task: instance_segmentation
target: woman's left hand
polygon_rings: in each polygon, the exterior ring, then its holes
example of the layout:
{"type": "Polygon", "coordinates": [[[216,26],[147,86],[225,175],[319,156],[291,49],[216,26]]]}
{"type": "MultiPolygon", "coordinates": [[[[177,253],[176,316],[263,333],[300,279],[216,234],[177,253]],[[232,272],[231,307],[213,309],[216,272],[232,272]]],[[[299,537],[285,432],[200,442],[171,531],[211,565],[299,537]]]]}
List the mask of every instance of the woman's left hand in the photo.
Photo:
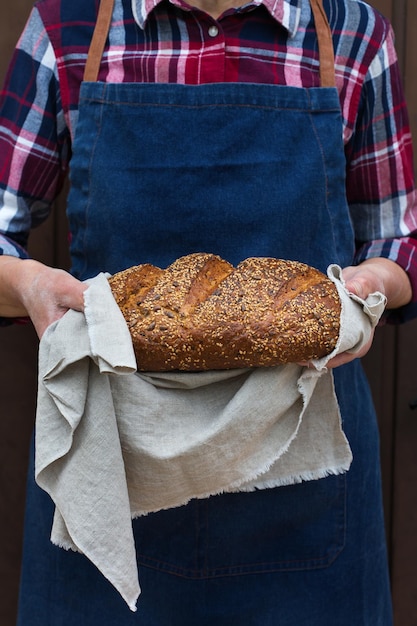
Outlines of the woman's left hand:
{"type": "MultiPolygon", "coordinates": [[[[406,304],[411,300],[412,292],[410,281],[405,271],[396,263],[384,258],[371,258],[356,266],[351,266],[344,268],[342,274],[347,290],[365,300],[370,294],[379,291],[387,297],[387,308],[397,308],[406,304]]],[[[363,356],[369,351],[373,341],[374,331],[372,331],[370,339],[362,349],[354,354],[347,352],[341,353],[329,361],[327,367],[332,368],[336,367],[363,356]]]]}

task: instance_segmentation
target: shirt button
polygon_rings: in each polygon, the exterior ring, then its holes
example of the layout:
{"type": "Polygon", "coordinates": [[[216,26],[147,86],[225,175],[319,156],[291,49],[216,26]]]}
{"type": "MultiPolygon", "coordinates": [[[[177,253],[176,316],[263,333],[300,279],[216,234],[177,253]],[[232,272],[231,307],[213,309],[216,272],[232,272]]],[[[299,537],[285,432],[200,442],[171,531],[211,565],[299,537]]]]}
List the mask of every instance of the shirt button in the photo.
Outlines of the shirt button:
{"type": "Polygon", "coordinates": [[[211,25],[208,30],[208,34],[212,37],[216,37],[218,35],[219,31],[218,27],[215,25],[211,25]]]}

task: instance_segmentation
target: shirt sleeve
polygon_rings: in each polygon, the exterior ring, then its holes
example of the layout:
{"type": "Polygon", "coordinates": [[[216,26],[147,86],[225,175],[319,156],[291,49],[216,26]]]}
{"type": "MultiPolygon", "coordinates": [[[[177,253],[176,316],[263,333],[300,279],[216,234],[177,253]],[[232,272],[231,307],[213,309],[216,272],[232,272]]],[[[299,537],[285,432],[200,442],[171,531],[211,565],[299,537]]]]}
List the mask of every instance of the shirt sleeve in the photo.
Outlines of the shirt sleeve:
{"type": "Polygon", "coordinates": [[[44,221],[50,212],[51,206],[61,188],[68,169],[69,138],[61,103],[55,55],[37,10],[33,9],[23,33],[14,51],[0,98],[0,254],[9,254],[23,258],[27,256],[26,250],[30,230],[44,221]]]}
{"type": "MultiPolygon", "coordinates": [[[[12,57],[0,98],[0,255],[9,255],[28,259],[27,246],[30,230],[45,220],[50,211],[52,203],[60,191],[68,169],[69,140],[61,104],[55,57],[37,10],[33,9],[12,57]]],[[[0,318],[0,327],[25,320],[5,318],[0,318]]]]}
{"type": "Polygon", "coordinates": [[[417,316],[417,202],[414,184],[412,139],[393,38],[392,29],[388,25],[387,35],[378,53],[369,67],[362,91],[357,117],[352,135],[346,147],[347,165],[347,196],[354,228],[357,248],[355,264],[374,257],[384,257],[397,263],[407,272],[413,289],[412,302],[402,308],[388,311],[385,318],[388,322],[402,322],[417,316]]]}

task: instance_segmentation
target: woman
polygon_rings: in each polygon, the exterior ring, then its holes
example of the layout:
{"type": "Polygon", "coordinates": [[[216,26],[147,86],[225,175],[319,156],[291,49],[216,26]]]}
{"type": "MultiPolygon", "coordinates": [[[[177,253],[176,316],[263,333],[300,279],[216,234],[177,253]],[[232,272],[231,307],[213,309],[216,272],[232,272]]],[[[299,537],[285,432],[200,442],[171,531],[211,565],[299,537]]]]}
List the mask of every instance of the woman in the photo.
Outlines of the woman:
{"type": "MultiPolygon", "coordinates": [[[[1,114],[1,204],[0,313],[5,319],[29,315],[39,335],[69,309],[83,311],[84,280],[103,270],[111,273],[143,261],[165,266],[180,255],[202,250],[217,253],[233,263],[249,256],[271,256],[301,260],[323,270],[334,261],[343,267],[348,289],[362,298],[377,290],[386,295],[388,314],[392,321],[409,319],[415,314],[417,268],[414,262],[416,211],[412,173],[411,141],[390,28],[385,19],[362,2],[325,1],[324,10],[330,24],[331,38],[320,4],[306,1],[253,2],[198,0],[189,5],[181,0],[154,2],[123,0],[101,4],[105,12],[98,18],[94,0],[42,0],[36,4],[14,56],[3,94],[1,114]],[[68,211],[71,233],[72,275],[24,258],[29,228],[45,218],[71,163],[71,188],[68,211]],[[86,64],[96,22],[100,25],[86,64]]],[[[136,614],[130,613],[117,594],[82,555],[65,552],[49,543],[53,504],[33,483],[29,486],[19,625],[130,624],[158,625],[195,624],[390,626],[391,616],[380,488],[377,427],[370,396],[358,359],[345,352],[331,363],[345,430],[355,457],[348,474],[274,489],[215,496],[135,520],[142,593],[136,614]]]]}

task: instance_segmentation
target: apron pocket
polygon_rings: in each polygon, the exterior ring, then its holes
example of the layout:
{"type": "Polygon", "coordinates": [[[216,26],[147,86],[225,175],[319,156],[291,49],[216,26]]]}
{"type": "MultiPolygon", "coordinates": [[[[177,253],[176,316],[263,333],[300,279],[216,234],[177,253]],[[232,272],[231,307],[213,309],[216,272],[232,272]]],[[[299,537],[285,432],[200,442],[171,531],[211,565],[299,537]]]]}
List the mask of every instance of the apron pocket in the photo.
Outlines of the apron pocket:
{"type": "Polygon", "coordinates": [[[278,571],[299,571],[327,567],[335,560],[344,547],[346,523],[346,474],[288,486],[245,493],[224,494],[201,500],[194,500],[185,506],[152,514],[134,521],[135,534],[139,564],[191,578],[205,578],[253,573],[262,573],[278,571]]]}

